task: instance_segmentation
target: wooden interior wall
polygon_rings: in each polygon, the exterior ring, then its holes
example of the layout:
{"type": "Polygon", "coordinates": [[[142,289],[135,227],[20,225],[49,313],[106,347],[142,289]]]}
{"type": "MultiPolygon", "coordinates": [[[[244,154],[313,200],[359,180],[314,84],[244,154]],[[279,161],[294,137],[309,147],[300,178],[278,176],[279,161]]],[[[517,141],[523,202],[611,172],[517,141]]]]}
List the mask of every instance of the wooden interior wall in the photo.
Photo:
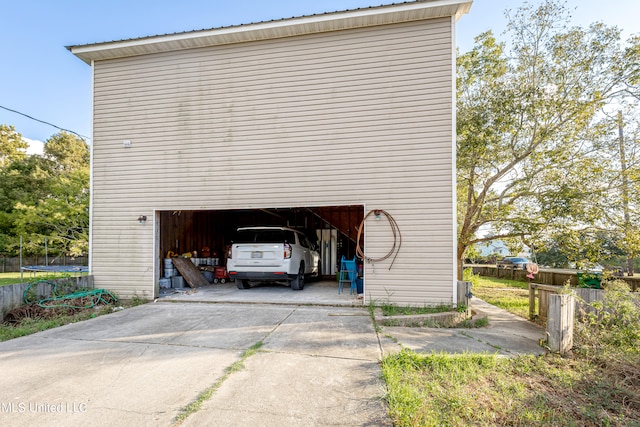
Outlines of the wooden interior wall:
{"type": "Polygon", "coordinates": [[[159,213],[160,237],[160,254],[164,258],[169,251],[179,254],[196,251],[200,257],[203,248],[208,247],[212,254],[216,253],[222,260],[226,253],[226,246],[230,244],[234,231],[240,226],[284,226],[304,230],[313,240],[316,229],[335,228],[339,230],[339,239],[338,246],[341,253],[348,257],[355,257],[357,230],[364,215],[364,208],[360,205],[347,206],[280,209],[225,210],[213,211],[163,211],[159,213]]]}

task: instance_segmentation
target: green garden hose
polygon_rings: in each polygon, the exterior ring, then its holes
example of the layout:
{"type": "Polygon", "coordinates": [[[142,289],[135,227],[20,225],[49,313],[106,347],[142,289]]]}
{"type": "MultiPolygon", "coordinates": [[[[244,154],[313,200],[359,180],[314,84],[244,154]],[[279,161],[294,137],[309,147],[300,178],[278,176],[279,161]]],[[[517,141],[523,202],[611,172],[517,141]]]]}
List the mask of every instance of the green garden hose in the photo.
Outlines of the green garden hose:
{"type": "Polygon", "coordinates": [[[70,308],[92,308],[101,303],[108,304],[116,302],[117,298],[111,293],[104,289],[95,289],[83,291],[79,291],[64,295],[57,295],[57,291],[56,282],[42,281],[31,282],[25,289],[23,296],[24,302],[27,304],[34,303],[43,308],[53,308],[57,307],[70,308]],[[33,285],[37,285],[40,283],[45,283],[52,286],[52,297],[42,299],[35,301],[29,301],[28,292],[33,285]],[[90,300],[84,305],[73,304],[73,300],[86,298],[90,300]]]}

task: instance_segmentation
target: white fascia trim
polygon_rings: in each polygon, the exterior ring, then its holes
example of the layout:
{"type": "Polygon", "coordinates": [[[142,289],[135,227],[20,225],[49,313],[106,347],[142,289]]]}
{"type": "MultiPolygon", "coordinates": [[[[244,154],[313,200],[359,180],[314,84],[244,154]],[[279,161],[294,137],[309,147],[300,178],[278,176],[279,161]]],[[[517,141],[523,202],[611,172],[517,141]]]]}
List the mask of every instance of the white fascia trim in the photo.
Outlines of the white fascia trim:
{"type": "Polygon", "coordinates": [[[90,86],[91,94],[90,98],[91,106],[91,116],[90,133],[91,137],[90,148],[90,187],[89,226],[88,249],[88,260],[89,274],[92,275],[93,241],[93,218],[94,196],[94,136],[94,116],[95,112],[94,103],[94,91],[95,69],[94,61],[92,59],[91,64],[91,82],[90,86]]]}
{"type": "MultiPolygon", "coordinates": [[[[223,38],[230,35],[243,35],[236,42],[310,34],[308,30],[304,32],[304,27],[309,24],[323,24],[360,18],[368,18],[395,13],[408,12],[457,5],[458,10],[455,16],[456,21],[461,14],[467,13],[470,8],[472,1],[450,0],[436,0],[431,2],[418,2],[406,4],[382,6],[370,9],[341,12],[269,22],[241,25],[231,27],[176,34],[154,36],[136,39],[100,43],[89,45],[69,46],[68,49],[75,55],[89,63],[88,59],[83,58],[83,54],[93,53],[115,49],[122,49],[180,41],[181,42],[211,37],[216,38],[223,38]],[[269,36],[264,35],[265,30],[269,32],[269,36]],[[295,27],[301,28],[296,32],[295,27]]],[[[330,32],[333,28],[327,27],[322,29],[330,32]]],[[[208,44],[215,45],[215,41],[208,44]]],[[[201,47],[199,44],[192,47],[201,47]]]]}

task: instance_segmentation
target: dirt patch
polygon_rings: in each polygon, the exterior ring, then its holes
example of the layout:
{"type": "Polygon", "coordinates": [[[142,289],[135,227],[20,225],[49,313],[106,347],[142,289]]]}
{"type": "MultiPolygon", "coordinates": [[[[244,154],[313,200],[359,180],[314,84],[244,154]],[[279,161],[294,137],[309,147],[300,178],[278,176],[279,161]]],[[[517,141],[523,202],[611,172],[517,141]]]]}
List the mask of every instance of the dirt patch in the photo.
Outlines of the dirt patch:
{"type": "Polygon", "coordinates": [[[116,302],[116,300],[108,295],[101,297],[105,300],[95,303],[95,297],[89,296],[78,297],[71,300],[65,300],[57,306],[42,306],[35,302],[18,307],[10,311],[4,316],[3,323],[16,326],[25,319],[41,319],[45,320],[58,318],[64,316],[72,316],[79,313],[88,312],[94,312],[105,306],[116,302]]]}

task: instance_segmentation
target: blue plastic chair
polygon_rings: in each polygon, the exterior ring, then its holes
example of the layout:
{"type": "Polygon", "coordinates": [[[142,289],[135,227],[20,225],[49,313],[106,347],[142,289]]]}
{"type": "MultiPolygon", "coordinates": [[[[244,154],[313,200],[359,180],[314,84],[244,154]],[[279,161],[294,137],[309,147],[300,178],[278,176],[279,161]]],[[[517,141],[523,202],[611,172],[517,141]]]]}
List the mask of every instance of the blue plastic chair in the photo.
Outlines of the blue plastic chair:
{"type": "Polygon", "coordinates": [[[350,294],[357,293],[357,272],[356,259],[354,256],[353,260],[349,260],[342,256],[341,261],[339,275],[338,293],[340,294],[343,291],[345,283],[349,283],[350,287],[350,294]]]}

